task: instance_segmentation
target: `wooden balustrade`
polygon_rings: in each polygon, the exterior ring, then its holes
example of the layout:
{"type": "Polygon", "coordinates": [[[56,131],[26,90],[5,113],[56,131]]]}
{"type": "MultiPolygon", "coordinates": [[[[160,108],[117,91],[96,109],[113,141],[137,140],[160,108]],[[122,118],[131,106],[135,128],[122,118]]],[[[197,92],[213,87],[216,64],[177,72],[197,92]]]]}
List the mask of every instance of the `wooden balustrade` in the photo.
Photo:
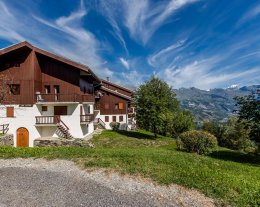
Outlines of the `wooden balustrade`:
{"type": "Polygon", "coordinates": [[[79,103],[86,102],[94,102],[95,100],[94,96],[91,94],[86,94],[82,95],[78,94],[52,94],[36,93],[35,98],[36,98],[36,102],[71,102],[81,102],[79,103]]]}
{"type": "Polygon", "coordinates": [[[60,122],[60,117],[55,115],[56,116],[38,116],[34,117],[36,118],[36,124],[56,124],[60,122]]]}
{"type": "Polygon", "coordinates": [[[0,125],[0,134],[6,134],[8,132],[9,128],[9,124],[2,124],[4,125],[0,125]]]}
{"type": "Polygon", "coordinates": [[[80,115],[80,122],[83,123],[88,123],[93,121],[94,119],[94,115],[93,114],[89,114],[87,115],[80,115]]]}

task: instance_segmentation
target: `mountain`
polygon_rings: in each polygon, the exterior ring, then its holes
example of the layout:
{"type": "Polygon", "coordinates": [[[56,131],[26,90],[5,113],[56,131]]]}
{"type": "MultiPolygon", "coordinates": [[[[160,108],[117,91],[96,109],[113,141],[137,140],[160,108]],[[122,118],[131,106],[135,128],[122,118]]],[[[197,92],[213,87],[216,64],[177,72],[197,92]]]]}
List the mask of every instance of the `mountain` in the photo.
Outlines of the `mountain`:
{"type": "Polygon", "coordinates": [[[203,120],[207,120],[225,122],[230,114],[231,116],[236,108],[234,98],[236,96],[242,96],[247,95],[251,93],[257,89],[260,89],[260,85],[245,86],[240,88],[235,85],[231,85],[233,86],[226,89],[212,89],[208,91],[199,89],[194,87],[189,88],[185,88],[175,89],[177,97],[181,104],[182,108],[189,110],[193,113],[195,117],[197,122],[202,122],[203,120]]]}

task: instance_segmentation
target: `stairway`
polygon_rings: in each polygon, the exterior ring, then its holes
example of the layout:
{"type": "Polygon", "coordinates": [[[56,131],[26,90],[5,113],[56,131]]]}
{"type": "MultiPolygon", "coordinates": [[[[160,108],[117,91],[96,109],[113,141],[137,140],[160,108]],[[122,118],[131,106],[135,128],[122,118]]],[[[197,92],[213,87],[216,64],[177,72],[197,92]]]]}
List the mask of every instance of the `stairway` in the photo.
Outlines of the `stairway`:
{"type": "Polygon", "coordinates": [[[68,139],[72,139],[75,137],[72,136],[67,128],[59,123],[58,122],[57,127],[60,133],[61,137],[68,139]]]}
{"type": "Polygon", "coordinates": [[[94,128],[95,130],[100,129],[106,129],[106,125],[100,118],[96,118],[94,121],[94,128]]]}

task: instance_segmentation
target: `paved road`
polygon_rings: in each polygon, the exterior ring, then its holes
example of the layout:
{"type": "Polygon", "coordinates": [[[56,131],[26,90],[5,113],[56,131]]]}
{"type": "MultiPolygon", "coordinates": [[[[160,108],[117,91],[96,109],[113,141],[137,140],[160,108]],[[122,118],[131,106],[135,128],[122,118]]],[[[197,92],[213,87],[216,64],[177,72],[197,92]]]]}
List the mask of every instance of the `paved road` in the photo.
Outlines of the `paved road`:
{"type": "Polygon", "coordinates": [[[155,199],[151,199],[149,195],[142,193],[140,193],[133,195],[116,192],[89,179],[81,179],[77,176],[73,177],[71,176],[67,176],[63,173],[54,172],[46,170],[39,170],[27,168],[26,169],[18,167],[6,167],[4,168],[0,168],[0,207],[11,206],[17,206],[21,207],[28,206],[66,206],[70,207],[75,206],[133,206],[143,206],[141,207],[150,206],[167,206],[167,203],[161,203],[155,199]]]}

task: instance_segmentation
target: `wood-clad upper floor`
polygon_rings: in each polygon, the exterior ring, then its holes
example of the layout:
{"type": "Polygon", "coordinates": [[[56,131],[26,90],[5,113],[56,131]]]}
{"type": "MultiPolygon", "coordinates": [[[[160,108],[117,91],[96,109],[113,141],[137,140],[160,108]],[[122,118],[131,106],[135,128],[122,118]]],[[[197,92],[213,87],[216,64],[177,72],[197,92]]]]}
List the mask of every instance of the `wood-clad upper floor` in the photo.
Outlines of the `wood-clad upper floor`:
{"type": "Polygon", "coordinates": [[[55,101],[72,102],[94,102],[94,85],[98,85],[101,82],[98,78],[88,67],[64,58],[55,55],[35,47],[26,42],[23,42],[4,49],[0,50],[0,64],[1,88],[5,87],[11,89],[5,93],[5,97],[0,102],[4,104],[33,104],[39,101],[43,102],[44,101],[51,102],[55,101]]]}

